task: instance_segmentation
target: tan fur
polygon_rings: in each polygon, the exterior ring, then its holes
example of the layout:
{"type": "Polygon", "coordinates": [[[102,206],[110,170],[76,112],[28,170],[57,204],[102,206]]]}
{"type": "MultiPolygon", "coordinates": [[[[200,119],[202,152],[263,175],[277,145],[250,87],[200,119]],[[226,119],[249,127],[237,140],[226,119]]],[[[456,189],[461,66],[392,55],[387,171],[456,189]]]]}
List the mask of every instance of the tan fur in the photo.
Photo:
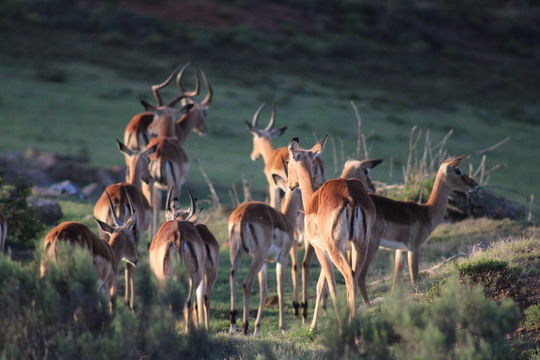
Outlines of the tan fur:
{"type": "Polygon", "coordinates": [[[124,144],[129,148],[133,150],[140,150],[145,148],[149,140],[148,128],[154,118],[154,114],[150,112],[137,113],[139,114],[134,115],[126,127],[124,133],[124,144]]]}
{"type": "Polygon", "coordinates": [[[138,257],[135,243],[123,232],[123,228],[119,228],[112,234],[107,242],[97,237],[86,225],[75,222],[62,222],[48,233],[45,238],[44,246],[45,252],[40,265],[40,275],[44,276],[47,270],[47,263],[55,258],[57,241],[66,242],[74,246],[79,246],[88,249],[94,258],[94,262],[98,275],[109,295],[114,295],[117,275],[119,270],[119,264],[122,258],[126,258],[130,261],[136,263],[138,257]]]}
{"type": "Polygon", "coordinates": [[[172,263],[177,259],[183,263],[189,276],[189,285],[188,294],[184,311],[186,321],[185,330],[188,331],[192,324],[201,324],[205,322],[204,317],[205,316],[204,309],[198,308],[198,319],[194,319],[193,314],[193,309],[196,292],[204,278],[207,259],[207,252],[204,241],[201,237],[195,225],[188,221],[176,220],[172,220],[163,223],[154,237],[149,249],[149,260],[151,268],[158,280],[163,285],[166,279],[172,277],[174,274],[172,267],[172,263]]]}
{"type": "Polygon", "coordinates": [[[314,249],[322,268],[317,287],[317,297],[314,316],[311,327],[316,328],[318,308],[326,280],[329,285],[336,315],[339,319],[337,304],[335,279],[333,274],[332,263],[336,266],[345,279],[347,290],[347,299],[350,318],[356,315],[355,303],[357,276],[365,258],[370,238],[370,234],[375,218],[375,212],[374,205],[359,181],[351,179],[332,179],[323,184],[319,189],[315,190],[312,177],[312,161],[323,150],[326,136],[309,150],[301,149],[296,138],[289,144],[288,185],[292,188],[300,186],[304,205],[305,221],[305,236],[314,249]],[[345,256],[345,252],[348,248],[352,248],[355,255],[356,261],[351,266],[345,256]]]}
{"type": "Polygon", "coordinates": [[[259,274],[260,295],[258,312],[255,324],[254,334],[259,335],[262,311],[266,290],[266,262],[276,262],[276,273],[278,285],[279,313],[279,327],[284,330],[286,326],[283,311],[283,295],[284,269],[287,265],[289,252],[294,243],[293,230],[284,215],[263,202],[250,201],[239,205],[231,214],[228,222],[228,226],[231,267],[230,281],[231,299],[231,320],[230,333],[236,332],[236,310],[235,295],[236,275],[238,271],[242,254],[247,253],[252,257],[252,263],[247,276],[243,283],[244,289],[243,333],[247,334],[249,323],[249,298],[252,284],[255,278],[259,274]]]}

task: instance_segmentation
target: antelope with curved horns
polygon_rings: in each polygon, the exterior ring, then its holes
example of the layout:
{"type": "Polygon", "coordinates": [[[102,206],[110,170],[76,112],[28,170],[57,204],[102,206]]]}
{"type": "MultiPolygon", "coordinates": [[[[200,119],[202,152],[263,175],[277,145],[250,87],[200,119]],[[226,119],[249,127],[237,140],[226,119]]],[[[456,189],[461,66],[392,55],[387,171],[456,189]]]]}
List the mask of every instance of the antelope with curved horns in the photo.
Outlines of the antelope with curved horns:
{"type": "Polygon", "coordinates": [[[240,263],[242,254],[247,253],[252,257],[251,267],[243,283],[243,333],[247,335],[249,324],[249,299],[252,285],[256,275],[258,274],[260,293],[258,311],[255,326],[254,335],[259,335],[263,306],[266,295],[267,267],[267,262],[276,262],[276,270],[279,310],[279,326],[282,331],[286,330],[283,302],[283,284],[285,280],[285,269],[288,262],[288,255],[294,243],[293,229],[286,217],[296,215],[297,208],[293,206],[294,192],[290,191],[285,194],[282,208],[283,214],[263,202],[252,201],[241,204],[231,213],[228,222],[228,238],[230,250],[231,271],[230,276],[231,305],[230,332],[236,333],[236,318],[237,314],[235,293],[236,277],[240,263]]]}
{"type": "Polygon", "coordinates": [[[340,323],[336,294],[336,286],[332,266],[332,262],[345,278],[349,318],[356,317],[356,307],[355,302],[358,279],[358,275],[363,264],[370,240],[371,229],[375,220],[375,209],[373,203],[361,183],[354,179],[332,179],[325,182],[319,189],[315,190],[312,177],[312,160],[322,153],[327,136],[325,136],[309,150],[302,149],[297,138],[292,139],[288,146],[289,156],[287,185],[291,190],[300,187],[304,207],[305,235],[308,242],[313,246],[318,259],[321,265],[321,272],[317,285],[317,295],[314,315],[311,326],[312,330],[316,327],[319,305],[324,290],[325,282],[328,282],[331,296],[338,321],[340,323]],[[347,249],[352,249],[353,255],[353,265],[349,264],[345,255],[347,249]]]}
{"type": "Polygon", "coordinates": [[[115,225],[112,226],[96,218],[101,233],[109,238],[98,238],[86,225],[75,222],[63,222],[54,228],[46,235],[44,245],[45,252],[42,258],[40,266],[40,276],[45,276],[48,261],[55,258],[56,252],[56,243],[61,242],[68,242],[72,245],[82,246],[90,251],[100,280],[99,289],[108,295],[111,303],[116,294],[116,285],[120,262],[123,260],[135,266],[138,260],[136,226],[137,220],[135,211],[130,206],[130,215],[125,222],[116,216],[116,210],[111,202],[115,225]]]}
{"type": "Polygon", "coordinates": [[[182,85],[182,74],[189,64],[189,63],[182,68],[178,75],[176,83],[180,93],[186,94],[186,97],[182,99],[183,108],[186,110],[186,113],[176,121],[175,129],[176,131],[176,136],[180,144],[183,144],[191,131],[195,131],[198,135],[202,136],[206,135],[208,131],[205,120],[207,115],[207,111],[213,99],[213,90],[211,85],[206,76],[205,72],[197,70],[195,73],[195,78],[196,86],[194,92],[187,92],[182,85]],[[201,102],[197,102],[192,98],[199,94],[200,87],[199,80],[199,71],[202,76],[203,82],[207,90],[207,94],[201,102]]]}
{"type": "Polygon", "coordinates": [[[212,233],[206,225],[198,223],[203,208],[197,209],[196,200],[188,190],[191,205],[189,212],[184,210],[179,207],[179,202],[178,197],[172,195],[175,191],[173,187],[170,188],[166,203],[166,218],[168,221],[175,220],[183,220],[192,222],[195,226],[205,245],[206,253],[205,274],[200,285],[197,289],[197,309],[203,309],[203,319],[206,330],[209,330],[209,314],[211,294],[217,277],[219,261],[219,249],[220,245],[212,233]],[[190,217],[191,209],[196,209],[190,217]]]}
{"type": "MultiPolygon", "coordinates": [[[[131,201],[137,215],[137,224],[136,228],[137,240],[143,236],[150,226],[152,219],[152,214],[150,206],[142,191],[142,183],[147,183],[151,180],[148,170],[148,158],[152,153],[156,151],[156,147],[150,147],[143,151],[131,150],[117,139],[117,144],[119,149],[125,156],[127,165],[126,172],[127,182],[116,183],[108,186],[96,203],[94,210],[94,216],[100,220],[110,225],[114,224],[113,213],[111,215],[110,198],[112,198],[118,212],[116,215],[123,220],[127,215],[126,209],[128,209],[131,201]]],[[[134,280],[134,267],[127,262],[125,274],[125,301],[133,310],[135,297],[134,280]]]]}
{"type": "Polygon", "coordinates": [[[0,253],[4,252],[6,243],[7,234],[8,228],[7,219],[3,212],[0,209],[0,253]]]}
{"type": "Polygon", "coordinates": [[[276,186],[273,180],[272,174],[284,175],[283,160],[286,160],[288,155],[286,147],[273,148],[271,140],[282,135],[288,127],[286,126],[277,129],[273,129],[275,118],[275,109],[273,106],[270,120],[268,124],[265,128],[258,128],[257,123],[259,116],[266,103],[262,103],[253,115],[252,122],[245,122],[249,130],[253,136],[253,149],[250,156],[253,161],[262,156],[265,164],[264,171],[268,184],[270,204],[274,209],[279,209],[279,190],[276,186]]]}
{"type": "MultiPolygon", "coordinates": [[[[195,225],[190,221],[177,219],[167,221],[163,223],[155,235],[150,245],[149,252],[149,261],[151,269],[157,278],[161,286],[163,286],[167,278],[172,278],[175,274],[175,262],[179,260],[184,264],[189,276],[189,283],[188,294],[184,308],[185,328],[186,333],[195,324],[199,325],[203,323],[208,324],[205,320],[206,311],[203,302],[197,308],[197,317],[193,313],[193,308],[196,292],[202,295],[206,293],[205,271],[208,263],[205,243],[195,225]]],[[[192,219],[196,212],[196,204],[191,196],[192,206],[186,216],[187,219],[192,219]]]]}

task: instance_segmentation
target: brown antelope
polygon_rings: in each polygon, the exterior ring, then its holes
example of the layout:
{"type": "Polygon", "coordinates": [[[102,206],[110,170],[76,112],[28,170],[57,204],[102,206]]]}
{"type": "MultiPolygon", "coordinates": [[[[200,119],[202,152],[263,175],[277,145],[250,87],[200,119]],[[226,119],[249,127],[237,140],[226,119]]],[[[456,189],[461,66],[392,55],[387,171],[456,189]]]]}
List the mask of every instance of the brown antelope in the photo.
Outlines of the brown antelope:
{"type": "MultiPolygon", "coordinates": [[[[162,287],[167,278],[172,278],[175,274],[175,263],[179,260],[184,264],[189,276],[189,281],[188,294],[184,308],[185,329],[186,333],[194,324],[208,324],[204,317],[208,312],[204,309],[205,305],[201,302],[197,309],[197,317],[193,314],[196,291],[202,295],[206,293],[205,271],[208,263],[205,243],[195,225],[191,221],[175,219],[167,221],[163,223],[152,240],[149,250],[149,262],[152,270],[162,287]]],[[[192,206],[185,219],[192,219],[196,211],[194,201],[192,201],[192,206]]]]}
{"type": "MultiPolygon", "coordinates": [[[[252,285],[256,275],[258,275],[260,293],[258,310],[255,324],[254,335],[259,335],[264,301],[266,296],[267,262],[276,262],[276,270],[279,312],[279,326],[282,331],[286,330],[283,302],[283,285],[285,277],[285,271],[288,261],[288,255],[294,243],[293,230],[286,216],[263,202],[251,201],[239,205],[231,214],[228,221],[228,236],[231,266],[230,277],[231,304],[230,333],[236,333],[236,319],[237,313],[235,292],[236,278],[242,254],[247,253],[252,257],[251,267],[243,283],[243,333],[247,335],[249,324],[249,299],[252,285]]],[[[290,207],[294,192],[290,191],[285,194],[283,210],[286,214],[295,210],[290,207]]]]}
{"type": "Polygon", "coordinates": [[[257,122],[260,114],[266,103],[262,103],[253,116],[251,124],[246,121],[246,125],[253,136],[253,149],[250,156],[253,161],[262,156],[265,164],[264,171],[268,184],[270,204],[274,209],[279,209],[279,190],[275,184],[273,178],[273,174],[284,176],[283,160],[287,160],[288,154],[286,147],[273,148],[271,140],[282,135],[288,127],[285,126],[277,129],[273,129],[275,118],[275,110],[273,106],[270,120],[267,126],[262,129],[257,127],[257,122]]]}
{"type": "Polygon", "coordinates": [[[289,156],[287,184],[290,189],[300,187],[304,208],[305,236],[308,242],[313,246],[318,259],[321,265],[321,272],[317,285],[317,296],[314,315],[311,326],[312,330],[316,327],[319,305],[326,281],[328,282],[331,296],[336,314],[339,321],[336,293],[336,286],[332,267],[332,263],[336,266],[343,276],[346,284],[349,318],[356,317],[355,299],[359,272],[362,266],[368,247],[372,227],[375,220],[375,209],[373,203],[361,183],[354,179],[332,179],[325,182],[319,189],[315,190],[312,175],[312,160],[322,152],[327,137],[325,136],[309,150],[301,149],[297,138],[292,139],[288,146],[289,156]],[[348,263],[345,253],[349,249],[353,249],[353,264],[348,263]]]}
{"type": "MultiPolygon", "coordinates": [[[[114,225],[114,218],[111,212],[112,207],[110,206],[111,200],[117,210],[117,216],[121,219],[125,219],[131,201],[137,215],[137,225],[136,227],[137,241],[143,236],[150,226],[152,219],[152,214],[150,206],[148,202],[142,193],[141,182],[146,183],[150,182],[150,176],[148,170],[148,157],[157,149],[154,147],[150,147],[143,151],[130,150],[124,144],[117,140],[118,148],[125,156],[127,164],[126,173],[127,182],[116,183],[108,186],[98,200],[94,208],[94,216],[98,219],[110,225],[114,225]]],[[[134,280],[134,267],[127,262],[125,274],[125,301],[133,310],[135,297],[134,280]]]]}
{"type": "Polygon", "coordinates": [[[6,243],[7,233],[8,228],[7,219],[2,211],[0,209],[0,253],[4,252],[6,243]]]}
{"type": "MultiPolygon", "coordinates": [[[[137,242],[135,229],[137,220],[133,209],[131,209],[130,215],[124,223],[115,215],[115,225],[112,226],[96,219],[101,231],[109,237],[107,241],[98,238],[86,225],[75,222],[63,222],[54,228],[46,235],[44,245],[45,252],[42,259],[40,267],[40,273],[43,277],[47,270],[47,262],[55,258],[58,242],[64,242],[83,247],[88,249],[91,253],[98,274],[100,291],[108,295],[111,301],[115,297],[118,272],[121,260],[131,263],[135,266],[138,260],[137,242]]],[[[112,209],[112,213],[116,214],[116,209],[112,209]]]]}
{"type": "MultiPolygon", "coordinates": [[[[458,169],[465,156],[449,158],[442,162],[435,178],[432,192],[428,201],[424,204],[418,204],[414,202],[398,201],[377,195],[369,194],[376,208],[377,217],[372,234],[372,245],[366,259],[366,268],[371,263],[376,251],[376,246],[396,250],[392,288],[395,287],[398,277],[403,267],[403,253],[408,252],[409,271],[411,281],[414,285],[418,278],[418,267],[421,247],[438,224],[442,222],[446,212],[449,194],[453,191],[460,191],[465,192],[473,189],[478,185],[475,181],[458,169]]],[[[364,271],[359,278],[365,277],[364,271]]],[[[367,301],[367,294],[363,295],[367,301]]]]}
{"type": "MultiPolygon", "coordinates": [[[[192,222],[195,226],[205,245],[206,254],[205,275],[202,280],[201,284],[197,290],[197,309],[203,309],[203,317],[205,328],[209,330],[209,313],[211,294],[217,277],[219,261],[219,243],[206,225],[198,223],[202,209],[193,211],[193,215],[189,216],[191,211],[185,211],[179,207],[179,199],[175,196],[173,197],[174,188],[171,186],[166,203],[166,218],[168,221],[177,220],[183,220],[192,222]]],[[[190,209],[197,209],[196,201],[190,192],[188,192],[191,204],[190,209]]]]}

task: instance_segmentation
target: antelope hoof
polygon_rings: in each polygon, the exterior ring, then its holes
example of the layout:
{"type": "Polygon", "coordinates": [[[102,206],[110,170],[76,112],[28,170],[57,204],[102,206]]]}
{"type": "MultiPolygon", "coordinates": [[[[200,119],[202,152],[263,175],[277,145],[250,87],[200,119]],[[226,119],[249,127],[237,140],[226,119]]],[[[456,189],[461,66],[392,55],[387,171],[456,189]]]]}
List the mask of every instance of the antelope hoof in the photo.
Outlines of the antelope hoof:
{"type": "Polygon", "coordinates": [[[236,334],[237,333],[237,329],[235,324],[231,324],[230,327],[229,333],[232,335],[236,334]]]}
{"type": "Polygon", "coordinates": [[[293,313],[295,318],[297,318],[299,314],[299,311],[300,305],[297,301],[293,301],[293,313]]]}
{"type": "Polygon", "coordinates": [[[307,300],[306,302],[302,302],[301,306],[302,308],[302,319],[304,325],[307,321],[308,313],[308,305],[307,300]]]}
{"type": "Polygon", "coordinates": [[[288,328],[283,326],[282,328],[281,326],[281,331],[282,335],[284,335],[288,332],[288,328]]]}

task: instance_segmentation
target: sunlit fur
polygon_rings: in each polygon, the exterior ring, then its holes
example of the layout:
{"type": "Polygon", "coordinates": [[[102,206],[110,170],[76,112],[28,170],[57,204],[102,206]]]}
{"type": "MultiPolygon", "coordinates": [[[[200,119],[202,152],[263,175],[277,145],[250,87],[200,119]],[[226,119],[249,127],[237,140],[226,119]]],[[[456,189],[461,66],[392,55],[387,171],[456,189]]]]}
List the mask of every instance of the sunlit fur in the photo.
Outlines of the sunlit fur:
{"type": "Polygon", "coordinates": [[[231,318],[230,333],[236,333],[236,279],[240,264],[241,256],[247,253],[252,259],[251,266],[243,283],[244,307],[243,312],[243,333],[247,334],[249,326],[249,299],[252,285],[258,273],[260,289],[259,306],[255,326],[254,334],[259,335],[263,305],[266,294],[266,262],[276,262],[276,273],[278,288],[279,314],[279,327],[284,330],[286,328],[284,315],[283,294],[284,272],[288,262],[288,255],[294,241],[293,230],[284,215],[268,205],[261,202],[251,201],[239,205],[231,214],[228,221],[228,237],[231,266],[230,279],[231,301],[231,318]]]}

